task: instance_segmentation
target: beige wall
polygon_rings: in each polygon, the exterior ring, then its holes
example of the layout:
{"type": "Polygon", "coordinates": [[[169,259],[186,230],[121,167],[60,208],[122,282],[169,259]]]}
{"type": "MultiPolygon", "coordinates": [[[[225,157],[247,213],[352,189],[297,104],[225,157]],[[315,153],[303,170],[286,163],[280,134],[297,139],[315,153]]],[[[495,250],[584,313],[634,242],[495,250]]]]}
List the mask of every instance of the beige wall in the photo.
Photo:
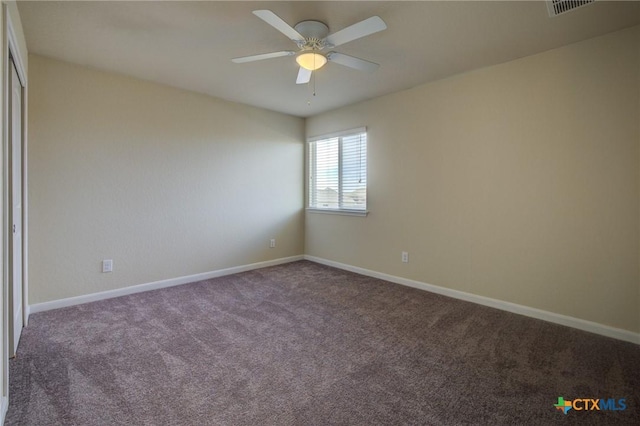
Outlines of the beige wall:
{"type": "Polygon", "coordinates": [[[114,74],[89,69],[37,56],[30,56],[29,125],[29,247],[30,303],[38,303],[295,255],[303,254],[303,160],[304,120],[114,74]],[[101,259],[114,259],[114,273],[101,273],[101,259]],[[277,248],[268,249],[269,238],[277,238],[277,248]]]}
{"type": "Polygon", "coordinates": [[[369,216],[365,218],[307,213],[306,218],[306,254],[347,264],[545,310],[636,332],[640,331],[639,244],[640,239],[639,132],[639,26],[631,29],[429,84],[313,117],[307,120],[308,137],[361,126],[369,126],[369,216]],[[410,264],[400,263],[402,250],[410,252],[410,264]]]}

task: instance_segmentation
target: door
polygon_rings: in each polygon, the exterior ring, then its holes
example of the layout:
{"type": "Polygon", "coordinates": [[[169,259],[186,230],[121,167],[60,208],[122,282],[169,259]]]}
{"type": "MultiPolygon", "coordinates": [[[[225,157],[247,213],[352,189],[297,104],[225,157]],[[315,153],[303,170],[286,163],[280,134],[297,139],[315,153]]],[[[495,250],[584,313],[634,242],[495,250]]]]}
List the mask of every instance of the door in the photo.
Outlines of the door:
{"type": "Polygon", "coordinates": [[[11,258],[10,267],[9,289],[11,293],[9,298],[10,306],[10,321],[9,356],[14,357],[16,353],[23,326],[23,278],[22,274],[23,268],[22,243],[22,201],[23,197],[22,182],[22,86],[12,59],[11,58],[9,81],[10,90],[9,109],[10,128],[9,133],[10,138],[9,145],[10,151],[9,155],[10,167],[9,199],[11,210],[9,235],[10,239],[10,245],[9,254],[11,258]]]}

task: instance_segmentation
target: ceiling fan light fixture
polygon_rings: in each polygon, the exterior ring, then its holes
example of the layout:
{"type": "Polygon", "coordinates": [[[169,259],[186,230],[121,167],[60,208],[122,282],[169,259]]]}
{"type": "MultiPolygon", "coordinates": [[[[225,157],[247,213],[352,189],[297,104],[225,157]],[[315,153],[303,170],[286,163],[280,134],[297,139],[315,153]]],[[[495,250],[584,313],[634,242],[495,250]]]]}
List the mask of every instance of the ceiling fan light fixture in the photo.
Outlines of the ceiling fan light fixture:
{"type": "Polygon", "coordinates": [[[319,53],[315,52],[310,52],[306,51],[297,56],[296,61],[301,67],[306,69],[312,71],[319,69],[327,63],[327,58],[323,55],[319,53]]]}

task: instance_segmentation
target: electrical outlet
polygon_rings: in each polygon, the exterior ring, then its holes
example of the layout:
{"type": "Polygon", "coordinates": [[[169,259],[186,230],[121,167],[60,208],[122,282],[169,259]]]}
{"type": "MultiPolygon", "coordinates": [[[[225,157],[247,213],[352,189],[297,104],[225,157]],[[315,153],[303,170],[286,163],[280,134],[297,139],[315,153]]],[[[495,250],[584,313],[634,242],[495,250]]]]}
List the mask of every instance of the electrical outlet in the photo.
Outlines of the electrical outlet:
{"type": "Polygon", "coordinates": [[[102,261],[102,272],[105,273],[112,272],[113,270],[113,260],[109,259],[102,261]]]}
{"type": "Polygon", "coordinates": [[[402,254],[401,258],[403,263],[408,263],[409,261],[409,256],[408,252],[402,252],[402,254]]]}
{"type": "Polygon", "coordinates": [[[270,242],[269,247],[271,248],[275,248],[276,246],[276,240],[274,239],[270,239],[270,242]]]}

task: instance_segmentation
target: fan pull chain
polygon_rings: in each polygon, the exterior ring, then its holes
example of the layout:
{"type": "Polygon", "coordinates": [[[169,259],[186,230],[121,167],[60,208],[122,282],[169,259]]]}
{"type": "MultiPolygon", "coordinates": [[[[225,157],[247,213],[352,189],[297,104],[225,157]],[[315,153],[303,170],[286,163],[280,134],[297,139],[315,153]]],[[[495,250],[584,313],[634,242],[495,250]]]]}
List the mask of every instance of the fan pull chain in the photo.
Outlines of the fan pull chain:
{"type": "MultiPolygon", "coordinates": [[[[312,96],[315,97],[316,97],[316,76],[315,78],[316,72],[312,72],[312,77],[311,75],[312,81],[312,96]]],[[[308,99],[307,101],[307,105],[310,106],[311,106],[311,99],[308,99]]]]}

